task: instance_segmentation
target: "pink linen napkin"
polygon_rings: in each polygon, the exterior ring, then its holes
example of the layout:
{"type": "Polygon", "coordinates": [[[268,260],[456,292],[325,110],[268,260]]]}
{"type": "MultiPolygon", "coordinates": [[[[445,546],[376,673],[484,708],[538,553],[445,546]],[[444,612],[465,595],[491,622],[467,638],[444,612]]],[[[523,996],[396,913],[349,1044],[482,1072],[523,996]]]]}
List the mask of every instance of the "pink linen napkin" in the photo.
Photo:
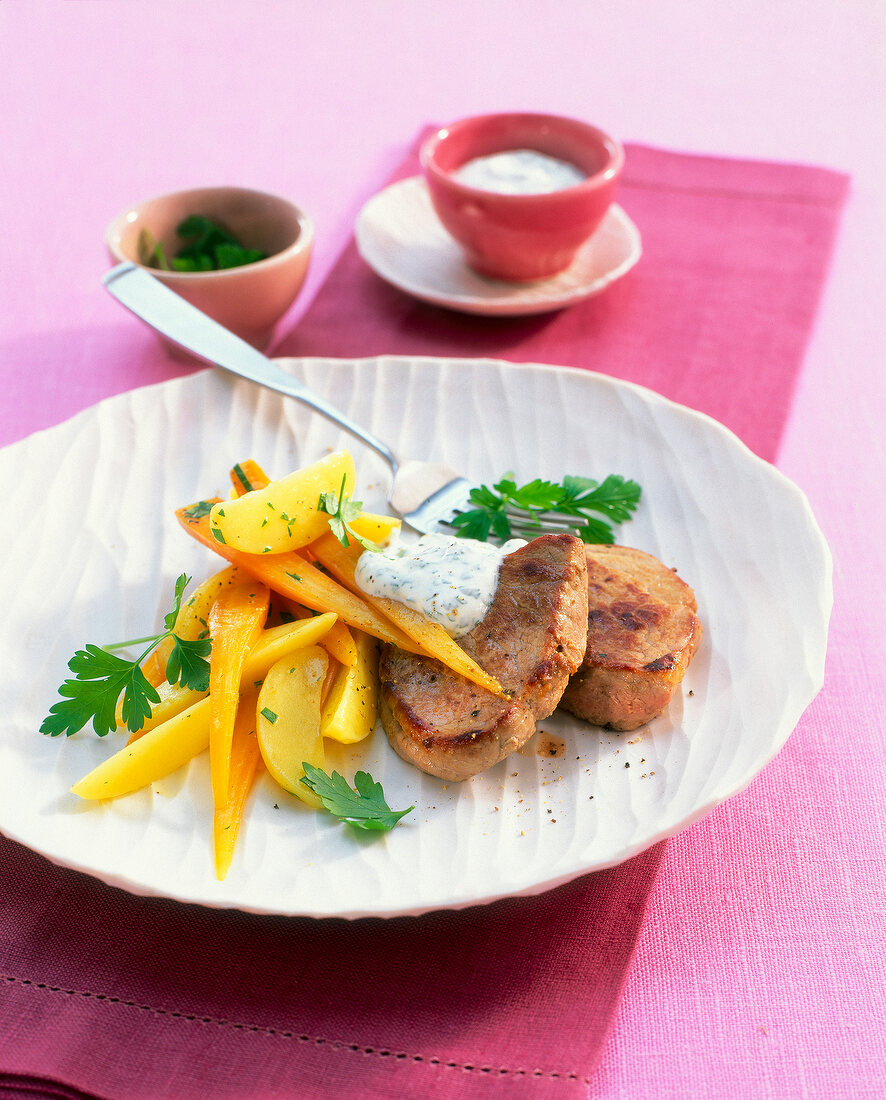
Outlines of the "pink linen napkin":
{"type": "MultiPolygon", "coordinates": [[[[59,1097],[322,1097],[583,1096],[614,1016],[664,846],[658,845],[620,867],[584,877],[537,898],[508,899],[483,907],[390,920],[341,921],[262,917],[132,896],[49,862],[0,837],[0,1095],[59,1097]]],[[[644,257],[634,271],[599,298],[546,317],[491,321],[421,305],[380,282],[349,245],[302,322],[276,349],[277,354],[364,356],[383,353],[489,356],[590,368],[637,381],[720,418],[764,457],[774,458],[815,311],[846,188],[846,178],[821,169],[694,157],[630,145],[619,200],[643,234],[644,257]]],[[[396,175],[415,172],[414,151],[396,175]]]]}

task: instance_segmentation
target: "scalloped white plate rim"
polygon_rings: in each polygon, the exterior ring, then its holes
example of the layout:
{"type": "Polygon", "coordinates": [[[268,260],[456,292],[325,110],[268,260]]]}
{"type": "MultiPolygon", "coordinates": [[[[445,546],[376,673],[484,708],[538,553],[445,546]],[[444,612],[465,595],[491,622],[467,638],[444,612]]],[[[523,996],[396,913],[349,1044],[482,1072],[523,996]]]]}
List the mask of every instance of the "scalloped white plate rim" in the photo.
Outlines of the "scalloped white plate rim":
{"type": "Polygon", "coordinates": [[[569,269],[554,277],[526,284],[516,284],[484,278],[471,270],[463,261],[459,246],[446,232],[434,214],[423,177],[412,177],[391,184],[368,200],[361,209],[355,222],[355,241],[360,256],[384,281],[415,298],[436,306],[483,316],[529,316],[563,309],[600,293],[631,270],[641,258],[642,248],[639,230],[620,205],[613,203],[595,234],[582,246],[569,269]],[[411,209],[421,209],[418,227],[422,243],[431,245],[437,254],[447,259],[454,278],[464,279],[472,289],[461,291],[434,281],[432,269],[426,268],[419,279],[397,259],[403,254],[400,249],[385,248],[381,235],[389,222],[391,201],[402,191],[419,192],[423,202],[417,205],[413,193],[411,209]],[[622,253],[617,263],[602,266],[596,259],[597,242],[602,233],[617,234],[622,253]]]}
{"type": "MultiPolygon", "coordinates": [[[[615,846],[604,857],[586,861],[579,857],[557,875],[534,874],[531,878],[508,887],[455,893],[442,891],[383,907],[372,906],[364,897],[330,908],[308,904],[281,906],[251,903],[248,893],[200,889],[169,889],[133,874],[108,871],[97,851],[79,857],[63,854],[39,828],[39,813],[25,820],[25,825],[11,821],[8,808],[0,801],[0,831],[60,865],[92,875],[109,884],[139,895],[168,897],[184,903],[278,915],[356,918],[375,916],[393,917],[484,904],[506,897],[527,896],[547,891],[587,873],[615,866],[694,823],[747,786],[781,748],[823,683],[828,621],[832,603],[832,564],[829,550],[803,492],[775,468],[752,453],[732,432],[705,414],[674,403],[651,390],[599,374],[543,364],[517,364],[493,360],[448,360],[428,358],[379,357],[356,361],[308,360],[308,364],[363,371],[388,363],[423,372],[435,366],[468,373],[471,367],[549,379],[554,385],[619,391],[647,408],[676,419],[675,424],[703,432],[757,473],[795,510],[794,520],[804,528],[807,551],[817,561],[818,584],[808,597],[813,611],[812,633],[803,639],[806,655],[805,672],[808,682],[769,733],[765,748],[748,761],[741,774],[725,786],[720,784],[679,819],[665,820],[628,843],[615,846]]],[[[68,431],[95,431],[101,411],[125,410],[134,400],[175,404],[187,388],[218,384],[233,390],[233,400],[246,393],[260,400],[247,384],[207,371],[110,397],[53,428],[39,432],[0,451],[0,463],[24,446],[51,447],[68,431]]],[[[716,647],[718,640],[707,631],[701,646],[716,647]]],[[[601,737],[631,737],[588,728],[601,737]]],[[[48,695],[53,698],[57,684],[45,682],[48,695]]],[[[8,735],[6,725],[0,727],[0,748],[8,735]]],[[[299,371],[298,362],[284,359],[284,365],[299,371]]],[[[653,732],[658,719],[644,730],[653,732]]],[[[691,571],[681,566],[684,577],[691,571]]],[[[167,532],[160,528],[161,542],[167,532]]]]}

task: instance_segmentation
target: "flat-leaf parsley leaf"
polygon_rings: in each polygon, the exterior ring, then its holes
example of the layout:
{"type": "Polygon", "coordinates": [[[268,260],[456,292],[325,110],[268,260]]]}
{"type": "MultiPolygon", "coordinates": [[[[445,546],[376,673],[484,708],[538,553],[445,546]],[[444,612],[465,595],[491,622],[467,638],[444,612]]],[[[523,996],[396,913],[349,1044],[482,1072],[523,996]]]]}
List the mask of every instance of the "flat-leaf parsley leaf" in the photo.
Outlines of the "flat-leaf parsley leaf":
{"type": "Polygon", "coordinates": [[[507,475],[490,488],[484,484],[470,491],[469,500],[473,507],[460,513],[451,521],[459,536],[485,541],[491,536],[503,542],[513,537],[511,519],[518,515],[522,525],[527,523],[543,529],[545,513],[554,512],[581,518],[583,522],[574,533],[586,543],[613,543],[614,535],[611,524],[624,522],[630,519],[640,500],[641,488],[637,483],[617,475],[610,475],[601,483],[592,479],[568,476],[560,483],[539,479],[518,486],[511,475],[507,475]]]}
{"type": "Polygon", "coordinates": [[[318,502],[318,511],[328,514],[330,528],[342,546],[349,547],[351,538],[366,550],[376,552],[381,551],[381,546],[357,534],[351,527],[351,523],[361,515],[363,510],[363,503],[351,500],[345,492],[345,475],[342,479],[340,491],[336,493],[331,491],[320,494],[318,502]]]}
{"type": "Polygon", "coordinates": [[[39,731],[54,737],[63,733],[70,736],[91,721],[97,736],[104,736],[116,727],[116,708],[121,692],[123,696],[121,715],[125,726],[134,733],[140,729],[161,697],[144,675],[141,666],[146,657],[168,636],[174,642],[166,666],[167,682],[204,692],[209,688],[209,653],[212,645],[208,638],[189,640],[180,638],[173,632],[189,577],[182,573],[176,580],[173,607],[164,617],[165,630],[158,634],[102,647],[91,644],[76,652],[67,665],[74,677],[65,680],[59,689],[60,700],[52,705],[39,731]],[[147,645],[136,659],[130,661],[117,656],[111,651],[136,646],[147,645]]]}
{"type": "Polygon", "coordinates": [[[371,831],[387,831],[393,828],[401,818],[413,810],[414,805],[403,811],[392,811],[385,801],[381,784],[373,780],[369,773],[356,771],[353,789],[338,772],[333,771],[331,776],[307,762],[302,763],[306,775],[300,780],[319,797],[328,811],[353,827],[371,831]]]}

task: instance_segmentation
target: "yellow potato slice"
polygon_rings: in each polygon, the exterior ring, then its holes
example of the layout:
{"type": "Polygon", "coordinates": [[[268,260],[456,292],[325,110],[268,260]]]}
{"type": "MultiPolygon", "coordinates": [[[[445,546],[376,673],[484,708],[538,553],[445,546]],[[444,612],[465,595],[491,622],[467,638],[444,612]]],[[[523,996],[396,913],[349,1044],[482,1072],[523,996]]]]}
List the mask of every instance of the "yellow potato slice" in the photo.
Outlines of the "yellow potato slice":
{"type": "Polygon", "coordinates": [[[350,522],[350,527],[360,537],[381,545],[386,543],[394,531],[399,531],[402,522],[395,517],[365,512],[350,522]]]}
{"type": "Polygon", "coordinates": [[[347,451],[333,453],[313,464],[235,499],[214,504],[210,514],[210,530],[217,541],[234,549],[251,554],[276,554],[294,550],[306,545],[328,529],[329,514],[317,510],[321,494],[328,492],[340,493],[344,482],[344,492],[351,495],[356,481],[353,457],[347,451]]]}
{"type": "Polygon", "coordinates": [[[325,771],[325,756],[320,727],[322,689],[328,666],[328,654],[317,645],[299,650],[274,664],[266,675],[257,703],[256,729],[260,751],[269,773],[284,789],[315,808],[322,808],[322,801],[300,779],[304,776],[303,761],[325,771]]]}
{"type": "Polygon", "coordinates": [[[339,667],[321,714],[321,735],[343,743],[355,743],[367,737],[375,727],[377,717],[378,699],[377,669],[378,665],[378,644],[375,638],[356,630],[353,634],[357,657],[355,664],[351,667],[339,667]]]}
{"type": "Polygon", "coordinates": [[[207,749],[209,744],[210,700],[205,696],[188,708],[121,749],[91,771],[71,788],[72,792],[87,800],[116,798],[140,789],[170,774],[207,749]]]}

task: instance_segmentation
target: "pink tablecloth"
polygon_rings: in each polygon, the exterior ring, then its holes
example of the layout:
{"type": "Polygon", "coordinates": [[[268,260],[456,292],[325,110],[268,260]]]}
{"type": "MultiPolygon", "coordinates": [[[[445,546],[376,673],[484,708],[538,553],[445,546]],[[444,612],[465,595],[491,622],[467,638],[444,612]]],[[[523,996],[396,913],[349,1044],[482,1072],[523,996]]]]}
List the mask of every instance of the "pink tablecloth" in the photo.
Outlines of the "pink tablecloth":
{"type": "MultiPolygon", "coordinates": [[[[417,1015],[394,1047],[358,1003],[308,998],[297,971],[272,1017],[263,984],[274,964],[265,958],[236,991],[241,1012],[234,1016],[223,975],[196,993],[191,971],[217,945],[287,944],[287,966],[303,947],[302,928],[314,946],[337,945],[358,971],[372,931],[190,911],[173,943],[162,939],[177,906],[128,898],[4,843],[0,908],[4,923],[0,1083],[15,1096],[43,1075],[111,1097],[148,1087],[170,1095],[200,1095],[225,1056],[243,1073],[253,1064],[277,1076],[259,1095],[341,1094],[410,1093],[418,1066],[421,1091],[445,1096],[469,1088],[601,1097],[880,1097],[886,1090],[882,975],[885,969],[883,744],[879,733],[881,596],[869,580],[883,571],[882,510],[871,465],[882,462],[884,324],[874,288],[880,276],[882,174],[872,170],[878,136],[869,123],[885,86],[869,45],[884,33],[880,6],[856,0],[839,18],[824,0],[774,13],[767,4],[687,22],[677,1],[613,8],[564,3],[557,23],[513,17],[513,4],[454,2],[432,16],[381,0],[367,26],[338,2],[316,6],[307,32],[300,5],[179,5],[128,3],[0,5],[0,80],[14,109],[1,116],[4,254],[0,261],[2,440],[13,441],[111,393],[178,373],[146,334],[98,291],[102,225],[131,199],[173,187],[227,179],[291,193],[320,216],[313,282],[282,330],[282,346],[318,337],[329,297],[304,311],[331,268],[362,200],[381,185],[421,120],[510,106],[541,106],[593,118],[650,144],[858,168],[835,267],[802,374],[775,388],[760,417],[730,420],[807,489],[836,554],[836,604],[826,685],[785,749],[748,790],[664,847],[617,872],[565,887],[557,900],[577,960],[583,941],[571,924],[636,869],[640,881],[662,859],[642,922],[626,907],[622,922],[638,936],[630,970],[546,968],[552,928],[522,921],[510,902],[489,913],[497,929],[508,928],[531,963],[518,977],[488,967],[480,938],[463,961],[496,997],[468,1029],[457,997],[444,1013],[417,1015]],[[616,973],[617,1015],[598,1067],[591,1072],[600,1023],[581,984],[589,974],[616,973]],[[120,966],[114,917],[143,934],[154,958],[136,969],[120,966]],[[507,31],[509,49],[490,53],[488,43],[507,31]],[[326,1031],[299,1026],[308,1018],[329,1023],[326,1031]]],[[[563,362],[572,338],[607,350],[607,371],[625,352],[615,314],[630,286],[556,322],[563,362]],[[596,314],[602,327],[573,329],[596,314]]],[[[797,357],[811,325],[813,298],[803,292],[789,322],[797,357]]],[[[396,300],[346,257],[331,278],[365,278],[369,295],[396,300]]],[[[727,420],[744,407],[727,387],[703,396],[727,420]]],[[[403,976],[395,922],[375,932],[403,976]]],[[[653,194],[622,195],[632,215],[657,208],[653,194]]],[[[751,366],[731,342],[722,349],[729,372],[751,366]]],[[[455,916],[429,917],[423,934],[452,930],[455,916]]],[[[661,303],[672,285],[664,275],[643,290],[661,303]]],[[[648,370],[658,370],[660,346],[647,340],[648,370]]],[[[768,296],[746,304],[757,319],[766,314],[768,296]]],[[[392,964],[381,954],[371,961],[374,979],[392,964]]],[[[607,946],[622,960],[625,941],[616,937],[607,946]]],[[[760,241],[762,267],[779,268],[760,241]]],[[[816,235],[797,230],[799,251],[816,235]]],[[[655,384],[680,384],[672,369],[655,384]]]]}
{"type": "MultiPolygon", "coordinates": [[[[518,1081],[523,1095],[550,1096],[587,1085],[606,1040],[664,849],[661,844],[617,869],[588,877],[542,897],[497,903],[492,907],[389,923],[274,921],[127,898],[67,872],[43,866],[6,841],[5,966],[5,1025],[15,1036],[4,1067],[8,1073],[35,1072],[96,1092],[145,1098],[211,1095],[278,1094],[289,1066],[308,1079],[299,1096],[388,1095],[508,1094],[518,1081]],[[64,945],[47,942],[40,915],[50,908],[69,929],[64,945]],[[113,995],[94,959],[114,973],[113,995]]],[[[605,296],[542,320],[491,323],[421,306],[383,289],[350,247],[305,316],[279,349],[291,353],[466,353],[481,344],[484,354],[569,362],[644,382],[719,415],[768,458],[775,454],[815,309],[845,190],[846,178],[824,170],[677,155],[630,146],[623,201],[642,228],[648,249],[640,268],[605,296]],[[793,278],[779,279],[788,252],[793,278]]]]}

